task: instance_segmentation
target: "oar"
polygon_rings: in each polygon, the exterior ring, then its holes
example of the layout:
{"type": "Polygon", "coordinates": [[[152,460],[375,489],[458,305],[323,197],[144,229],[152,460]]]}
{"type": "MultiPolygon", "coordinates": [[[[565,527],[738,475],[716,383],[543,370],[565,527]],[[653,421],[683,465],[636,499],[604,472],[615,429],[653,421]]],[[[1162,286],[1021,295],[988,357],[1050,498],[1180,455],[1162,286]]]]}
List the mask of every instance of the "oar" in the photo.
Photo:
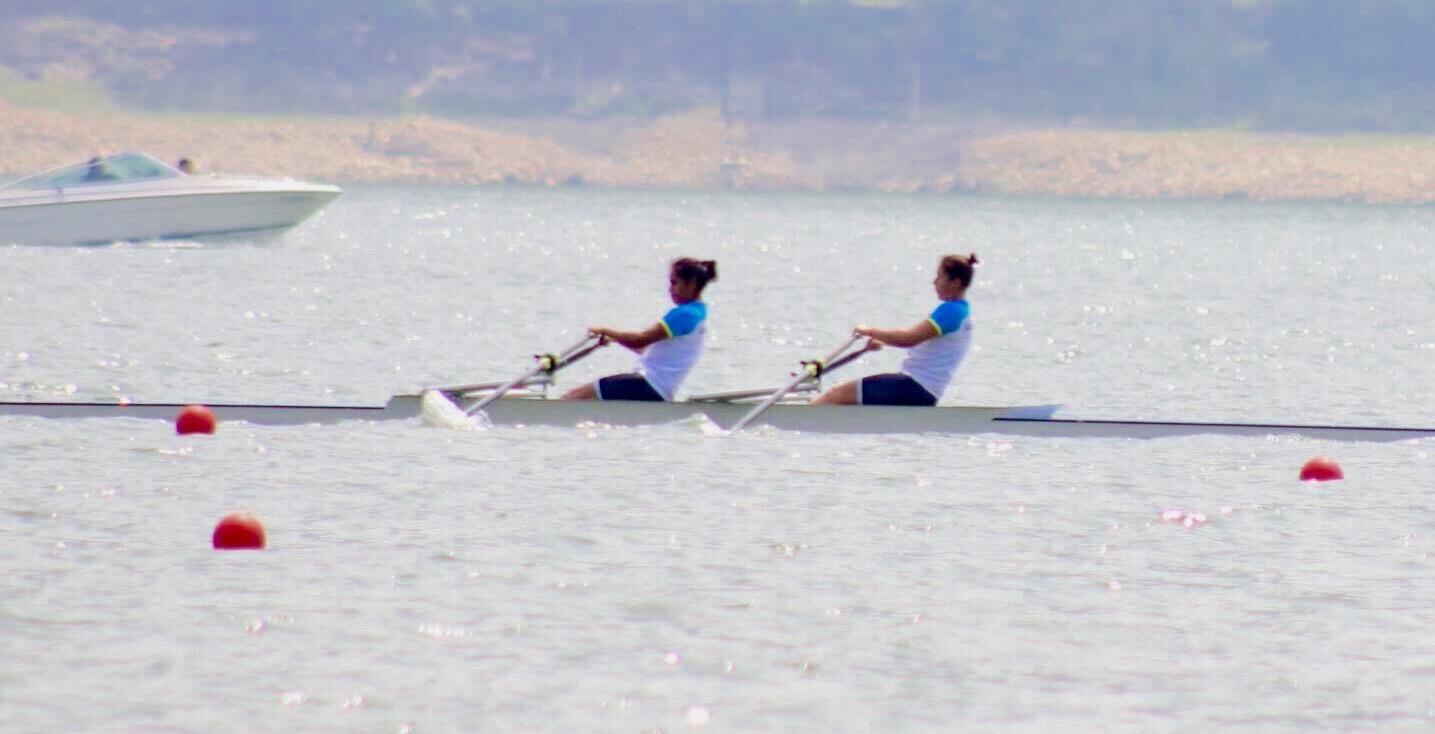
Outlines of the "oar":
{"type": "Polygon", "coordinates": [[[775,392],[730,428],[730,432],[735,433],[742,430],[773,405],[804,381],[814,378],[821,374],[826,368],[827,363],[837,359],[858,340],[862,338],[860,335],[854,334],[838,348],[828,355],[825,359],[803,362],[804,369],[789,383],[775,392]]]}
{"type": "Polygon", "coordinates": [[[608,342],[598,338],[593,344],[577,352],[560,357],[552,371],[564,368],[580,360],[600,348],[606,346],[608,342]]]}
{"type": "Polygon", "coordinates": [[[877,351],[882,348],[883,343],[875,339],[869,338],[868,342],[861,349],[854,351],[826,364],[821,370],[819,374],[833,371],[845,365],[869,352],[877,351]]]}
{"type": "MultiPolygon", "coordinates": [[[[757,398],[766,398],[783,387],[765,387],[739,390],[694,394],[687,397],[688,402],[734,402],[757,398]]],[[[870,339],[863,348],[851,352],[834,361],[830,362],[821,370],[821,375],[831,372],[870,352],[881,350],[883,344],[875,339],[870,339]]],[[[789,394],[794,392],[819,389],[820,383],[809,378],[789,390],[789,394]]]]}
{"type": "Polygon", "coordinates": [[[589,333],[583,339],[558,354],[535,355],[539,365],[500,387],[464,411],[465,415],[471,416],[498,399],[512,389],[543,373],[551,373],[587,355],[604,343],[596,335],[589,333]],[[586,349],[583,348],[593,339],[598,339],[597,343],[586,349]]]}

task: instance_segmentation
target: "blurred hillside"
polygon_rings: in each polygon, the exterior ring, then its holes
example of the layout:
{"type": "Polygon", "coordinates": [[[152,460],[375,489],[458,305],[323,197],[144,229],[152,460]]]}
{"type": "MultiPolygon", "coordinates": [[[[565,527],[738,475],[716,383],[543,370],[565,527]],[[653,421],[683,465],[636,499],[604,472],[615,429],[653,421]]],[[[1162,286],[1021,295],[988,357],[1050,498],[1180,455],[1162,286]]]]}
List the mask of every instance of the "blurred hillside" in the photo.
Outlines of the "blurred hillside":
{"type": "Polygon", "coordinates": [[[270,0],[242,3],[214,0],[50,0],[0,4],[0,64],[28,81],[97,85],[125,108],[195,112],[487,116],[653,117],[698,108],[716,108],[727,120],[842,119],[921,121],[995,118],[1022,122],[1160,127],[1226,126],[1307,131],[1428,131],[1435,128],[1435,5],[1427,0],[544,0],[270,0]]]}
{"type": "Polygon", "coordinates": [[[125,148],[195,158],[207,169],[347,181],[911,191],[967,191],[1070,196],[1189,197],[1427,202],[1434,199],[1435,109],[1435,4],[1427,0],[676,0],[299,0],[235,3],[216,0],[50,0],[0,5],[0,172],[18,174],[125,148]]]}
{"type": "Polygon", "coordinates": [[[802,120],[747,125],[725,122],[717,110],[699,110],[648,120],[613,120],[601,124],[554,120],[459,122],[428,117],[364,118],[243,117],[112,113],[101,116],[0,105],[0,171],[29,172],[125,149],[143,149],[170,160],[191,157],[206,171],[304,177],[343,182],[451,184],[511,183],[553,186],[581,185],[762,190],[857,190],[903,192],[979,192],[1017,195],[1363,201],[1386,203],[1435,202],[1435,138],[1199,132],[1155,132],[1042,128],[987,133],[932,124],[891,124],[802,120]]]}

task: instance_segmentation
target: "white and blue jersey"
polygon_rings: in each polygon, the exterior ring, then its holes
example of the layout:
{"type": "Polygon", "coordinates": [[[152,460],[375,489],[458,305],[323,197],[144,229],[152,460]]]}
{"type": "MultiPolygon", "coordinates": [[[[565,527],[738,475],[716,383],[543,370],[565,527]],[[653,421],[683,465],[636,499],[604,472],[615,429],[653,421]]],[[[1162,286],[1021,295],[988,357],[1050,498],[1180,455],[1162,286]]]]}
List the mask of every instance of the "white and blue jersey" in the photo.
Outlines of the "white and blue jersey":
{"type": "Polygon", "coordinates": [[[701,354],[705,337],[707,309],[706,304],[700,301],[693,301],[674,307],[663,316],[660,322],[668,338],[650,345],[639,356],[638,370],[664,399],[671,401],[679,387],[701,354]]]}
{"type": "Polygon", "coordinates": [[[909,349],[900,370],[908,375],[936,398],[940,399],[954,374],[964,359],[970,347],[973,328],[968,300],[943,301],[936,307],[927,320],[936,330],[938,335],[909,349]]]}

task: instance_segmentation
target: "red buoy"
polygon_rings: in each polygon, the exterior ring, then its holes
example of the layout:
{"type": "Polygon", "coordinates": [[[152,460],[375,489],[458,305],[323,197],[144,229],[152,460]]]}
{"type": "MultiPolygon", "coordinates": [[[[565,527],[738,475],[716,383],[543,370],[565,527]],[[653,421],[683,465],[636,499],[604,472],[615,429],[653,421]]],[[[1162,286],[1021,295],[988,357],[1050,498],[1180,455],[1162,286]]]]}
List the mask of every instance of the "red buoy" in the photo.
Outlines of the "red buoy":
{"type": "Polygon", "coordinates": [[[221,519],[213,531],[212,542],[215,549],[233,550],[238,549],[260,549],[265,548],[266,540],[265,530],[257,518],[248,512],[239,512],[228,515],[221,519]]]}
{"type": "Polygon", "coordinates": [[[1300,481],[1321,481],[1340,480],[1344,478],[1343,471],[1340,466],[1332,457],[1314,457],[1307,461],[1302,468],[1300,474],[1300,481]]]}
{"type": "Polygon", "coordinates": [[[216,427],[216,417],[210,409],[202,405],[188,405],[181,410],[176,419],[176,432],[181,435],[200,433],[207,434],[214,434],[216,427]]]}

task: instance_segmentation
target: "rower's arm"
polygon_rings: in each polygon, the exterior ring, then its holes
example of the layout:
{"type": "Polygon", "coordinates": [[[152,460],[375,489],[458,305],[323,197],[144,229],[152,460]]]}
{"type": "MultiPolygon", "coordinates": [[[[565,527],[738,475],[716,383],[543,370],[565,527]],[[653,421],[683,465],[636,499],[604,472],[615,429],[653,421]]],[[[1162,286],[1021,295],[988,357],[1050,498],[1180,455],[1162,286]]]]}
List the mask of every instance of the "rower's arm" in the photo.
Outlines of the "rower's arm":
{"type": "Polygon", "coordinates": [[[859,327],[855,329],[855,333],[870,337],[886,344],[902,348],[909,348],[941,335],[933,321],[925,320],[909,328],[903,329],[886,329],[870,327],[859,327]]]}
{"type": "Polygon", "coordinates": [[[668,333],[661,322],[657,322],[646,329],[639,331],[629,331],[600,327],[590,328],[591,332],[606,338],[636,352],[640,351],[652,344],[668,338],[668,333]]]}

